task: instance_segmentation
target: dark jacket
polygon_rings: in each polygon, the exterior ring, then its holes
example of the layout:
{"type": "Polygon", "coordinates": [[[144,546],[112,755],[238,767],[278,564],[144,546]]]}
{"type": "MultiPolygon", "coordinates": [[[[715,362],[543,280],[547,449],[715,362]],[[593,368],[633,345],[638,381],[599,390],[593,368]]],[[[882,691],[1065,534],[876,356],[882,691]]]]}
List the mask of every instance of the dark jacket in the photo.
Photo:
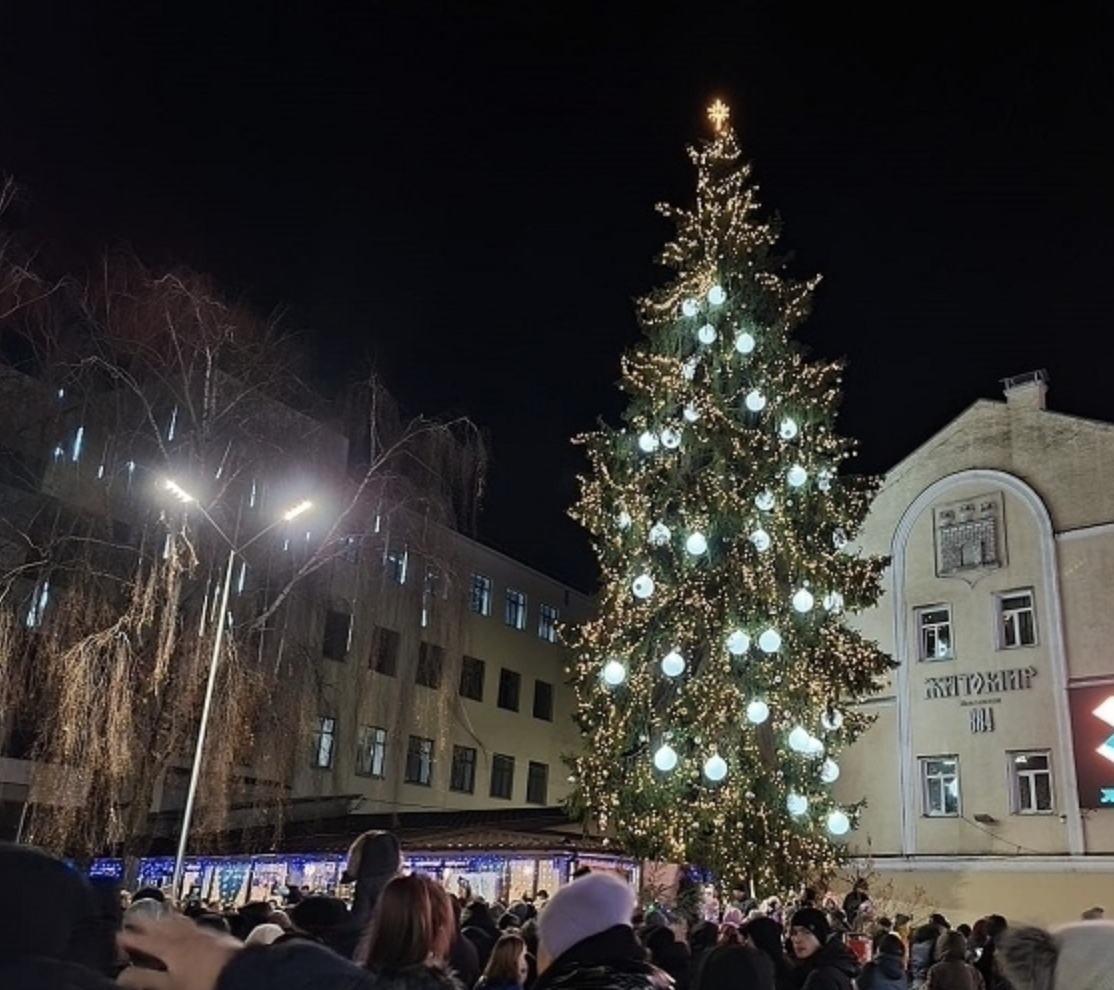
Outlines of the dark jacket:
{"type": "MultiPolygon", "coordinates": [[[[373,990],[464,990],[463,986],[452,971],[442,967],[431,965],[417,965],[389,971],[374,972],[373,990]]],[[[332,990],[331,986],[321,990],[332,990]]]]}
{"type": "Polygon", "coordinates": [[[864,966],[858,981],[859,990],[909,990],[909,981],[902,957],[889,954],[879,954],[864,966]]]}
{"type": "Polygon", "coordinates": [[[801,990],[854,990],[854,981],[860,972],[860,966],[856,958],[838,938],[830,938],[814,954],[798,961],[798,979],[801,990]]]}
{"type": "Polygon", "coordinates": [[[303,990],[374,990],[380,985],[374,975],[325,947],[305,940],[294,940],[273,945],[248,947],[236,954],[221,973],[217,983],[217,990],[303,990]]]}
{"type": "Polygon", "coordinates": [[[628,925],[618,925],[573,945],[556,959],[536,980],[531,990],[672,990],[672,982],[666,973],[646,961],[645,951],[628,925]]]}
{"type": "Polygon", "coordinates": [[[983,977],[975,967],[960,959],[948,959],[935,963],[928,972],[927,984],[928,990],[984,990],[983,977]]]}

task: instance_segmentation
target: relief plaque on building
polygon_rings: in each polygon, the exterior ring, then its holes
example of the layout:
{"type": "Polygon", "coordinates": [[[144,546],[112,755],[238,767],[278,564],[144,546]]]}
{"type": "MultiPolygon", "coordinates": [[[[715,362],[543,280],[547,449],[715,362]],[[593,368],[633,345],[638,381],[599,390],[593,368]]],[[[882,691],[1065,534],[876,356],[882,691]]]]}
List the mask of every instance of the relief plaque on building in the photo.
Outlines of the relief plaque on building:
{"type": "Polygon", "coordinates": [[[936,506],[934,510],[934,530],[936,557],[936,572],[938,576],[963,576],[1000,567],[1004,562],[1003,515],[1003,499],[1000,491],[936,506]]]}

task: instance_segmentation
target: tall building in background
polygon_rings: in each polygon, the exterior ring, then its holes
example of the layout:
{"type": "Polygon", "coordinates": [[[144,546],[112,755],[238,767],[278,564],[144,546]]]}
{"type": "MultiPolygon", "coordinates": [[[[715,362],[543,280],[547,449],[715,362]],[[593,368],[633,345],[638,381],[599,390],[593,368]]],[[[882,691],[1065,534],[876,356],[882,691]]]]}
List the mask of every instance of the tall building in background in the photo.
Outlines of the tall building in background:
{"type": "Polygon", "coordinates": [[[953,922],[969,921],[995,910],[1014,920],[1072,920],[1093,903],[1107,903],[1114,872],[1114,613],[1109,604],[1114,568],[1114,426],[1048,410],[1046,375],[1039,371],[1005,381],[1005,401],[979,401],[888,472],[860,538],[864,553],[892,555],[884,596],[875,608],[857,617],[860,629],[899,661],[884,691],[865,707],[878,721],[846,755],[838,792],[868,799],[850,844],[878,883],[905,897],[921,887],[923,902],[942,909],[953,922]]]}

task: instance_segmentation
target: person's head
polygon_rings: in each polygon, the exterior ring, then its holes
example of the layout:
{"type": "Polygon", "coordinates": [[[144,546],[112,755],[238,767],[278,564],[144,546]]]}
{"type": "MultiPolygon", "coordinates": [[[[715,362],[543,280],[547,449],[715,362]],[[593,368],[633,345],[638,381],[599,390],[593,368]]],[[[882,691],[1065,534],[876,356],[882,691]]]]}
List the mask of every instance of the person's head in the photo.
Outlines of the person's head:
{"type": "Polygon", "coordinates": [[[964,936],[969,942],[972,934],[972,927],[966,923],[962,923],[957,925],[955,930],[964,936]]]}
{"type": "Polygon", "coordinates": [[[283,928],[277,924],[267,922],[256,926],[248,934],[244,941],[245,946],[262,945],[271,945],[286,934],[283,928]]]}
{"type": "Polygon", "coordinates": [[[748,946],[738,945],[722,945],[708,952],[700,971],[700,990],[737,990],[740,986],[749,990],[774,990],[775,980],[774,964],[766,954],[748,946]]]}
{"type": "Polygon", "coordinates": [[[869,893],[869,886],[868,881],[864,878],[860,878],[855,881],[853,889],[857,892],[862,893],[869,893]]]}
{"type": "Polygon", "coordinates": [[[947,930],[940,935],[936,943],[935,955],[936,959],[946,961],[965,960],[966,956],[967,944],[966,940],[962,934],[954,930],[947,930]]]}
{"type": "Polygon", "coordinates": [[[827,941],[831,934],[827,919],[822,911],[814,908],[803,908],[795,912],[790,920],[789,935],[794,956],[799,959],[806,959],[816,953],[827,941]]]}
{"type": "Polygon", "coordinates": [[[1006,918],[999,914],[986,915],[984,932],[987,939],[993,942],[1008,929],[1008,923],[1006,918]]]}
{"type": "Polygon", "coordinates": [[[773,919],[763,915],[751,919],[742,927],[741,932],[745,942],[749,943],[764,953],[772,959],[779,959],[782,955],[782,942],[783,930],[781,925],[773,919]]]}
{"type": "Polygon", "coordinates": [[[483,973],[486,984],[490,986],[525,985],[529,969],[526,941],[517,933],[505,933],[496,941],[483,973]]]}
{"type": "Polygon", "coordinates": [[[409,966],[447,959],[455,932],[454,915],[448,895],[440,885],[422,874],[395,877],[383,889],[372,919],[366,968],[375,971],[390,971],[409,966]]]}
{"type": "Polygon", "coordinates": [[[542,973],[557,959],[568,950],[581,942],[618,926],[630,926],[636,900],[633,889],[617,877],[604,873],[588,873],[558,890],[538,916],[538,972],[542,973]]]}
{"type": "Polygon", "coordinates": [[[132,895],[131,900],[135,901],[147,899],[156,901],[161,903],[165,902],[166,898],[164,891],[158,887],[146,886],[139,889],[132,895]]]}
{"type": "Polygon", "coordinates": [[[717,925],[709,921],[700,921],[689,929],[687,939],[691,949],[695,953],[705,951],[715,945],[719,934],[717,925]]]}
{"type": "Polygon", "coordinates": [[[192,920],[200,927],[211,929],[224,934],[231,934],[231,929],[228,920],[221,914],[204,910],[193,916],[192,920]]]}
{"type": "Polygon", "coordinates": [[[906,952],[906,947],[904,941],[897,935],[891,932],[887,932],[879,938],[876,951],[878,955],[885,955],[898,957],[904,959],[906,952]]]}
{"type": "Polygon", "coordinates": [[[946,917],[939,913],[933,913],[930,917],[930,923],[937,926],[939,929],[944,930],[950,929],[951,926],[946,917]]]}
{"type": "Polygon", "coordinates": [[[1005,929],[997,935],[995,960],[1002,972],[1016,990],[1110,990],[1114,985],[1114,922],[1092,920],[1077,922],[1049,931],[1040,928],[1021,926],[1005,929]]]}

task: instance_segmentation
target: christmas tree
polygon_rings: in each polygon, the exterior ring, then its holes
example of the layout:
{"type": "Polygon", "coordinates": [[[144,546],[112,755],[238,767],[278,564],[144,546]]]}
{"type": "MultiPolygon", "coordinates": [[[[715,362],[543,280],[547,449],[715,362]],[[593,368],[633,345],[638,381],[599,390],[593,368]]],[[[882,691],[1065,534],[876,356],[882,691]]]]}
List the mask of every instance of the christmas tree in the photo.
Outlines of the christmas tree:
{"type": "Polygon", "coordinates": [[[620,430],[604,427],[583,438],[590,466],[573,514],[592,535],[602,572],[598,616],[572,634],[577,717],[585,738],[584,752],[572,759],[576,810],[611,833],[633,854],[705,867],[727,882],[750,883],[769,894],[836,868],[859,806],[837,806],[830,789],[839,774],[838,755],[870,722],[854,703],[875,691],[891,660],[847,625],[844,614],[875,603],[886,560],[855,553],[852,542],[877,489],[877,479],[853,477],[842,469],[854,445],[833,430],[843,364],[809,359],[791,335],[807,316],[817,279],[793,281],[775,248],[779,224],[760,215],[757,191],[720,101],[709,110],[715,136],[689,151],[697,170],[696,208],[657,207],[678,229],[659,260],[676,274],[637,305],[645,340],[623,359],[621,387],[630,398],[620,430]]]}

